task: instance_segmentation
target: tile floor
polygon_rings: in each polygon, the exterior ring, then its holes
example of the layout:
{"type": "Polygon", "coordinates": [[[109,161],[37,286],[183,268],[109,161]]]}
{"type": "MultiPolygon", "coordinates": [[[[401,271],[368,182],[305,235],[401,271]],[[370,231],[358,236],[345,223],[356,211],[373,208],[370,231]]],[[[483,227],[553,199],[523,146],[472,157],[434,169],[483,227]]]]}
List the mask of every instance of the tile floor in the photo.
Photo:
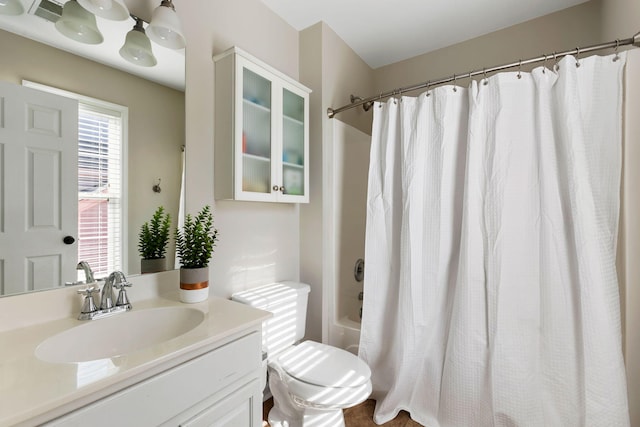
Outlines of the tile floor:
{"type": "MultiPolygon", "coordinates": [[[[344,411],[346,427],[377,427],[378,425],[373,422],[373,414],[375,406],[375,400],[368,400],[363,403],[352,408],[347,409],[344,411]]],[[[401,411],[395,419],[382,425],[388,427],[421,427],[421,424],[411,420],[407,412],[401,411]]],[[[266,420],[268,412],[273,405],[273,399],[268,399],[263,406],[263,419],[266,420]]],[[[268,427],[268,423],[264,421],[262,426],[268,427]]]]}

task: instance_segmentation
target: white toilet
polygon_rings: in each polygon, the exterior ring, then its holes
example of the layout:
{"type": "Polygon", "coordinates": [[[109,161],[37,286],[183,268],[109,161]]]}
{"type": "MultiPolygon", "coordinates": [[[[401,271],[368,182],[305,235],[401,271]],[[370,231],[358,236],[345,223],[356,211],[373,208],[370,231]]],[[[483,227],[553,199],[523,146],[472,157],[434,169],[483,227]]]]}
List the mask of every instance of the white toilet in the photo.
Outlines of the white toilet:
{"type": "Polygon", "coordinates": [[[309,285],[293,282],[281,282],[267,285],[234,294],[231,299],[274,313],[274,316],[263,324],[263,348],[267,355],[266,363],[269,380],[269,387],[274,398],[274,408],[269,412],[268,421],[272,427],[345,427],[342,409],[354,406],[366,400],[371,393],[371,372],[367,364],[354,355],[344,350],[308,340],[296,345],[304,336],[309,285]]]}

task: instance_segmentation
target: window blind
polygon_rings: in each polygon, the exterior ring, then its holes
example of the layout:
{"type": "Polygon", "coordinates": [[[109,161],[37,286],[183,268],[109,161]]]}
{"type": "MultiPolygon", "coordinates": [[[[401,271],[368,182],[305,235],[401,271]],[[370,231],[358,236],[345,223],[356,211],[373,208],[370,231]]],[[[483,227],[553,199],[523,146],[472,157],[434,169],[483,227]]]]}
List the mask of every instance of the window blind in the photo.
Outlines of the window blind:
{"type": "Polygon", "coordinates": [[[122,114],[118,111],[79,101],[78,156],[78,197],[79,203],[78,220],[78,259],[86,261],[90,264],[96,277],[105,277],[112,271],[122,269],[122,200],[123,196],[122,187],[122,114]]]}

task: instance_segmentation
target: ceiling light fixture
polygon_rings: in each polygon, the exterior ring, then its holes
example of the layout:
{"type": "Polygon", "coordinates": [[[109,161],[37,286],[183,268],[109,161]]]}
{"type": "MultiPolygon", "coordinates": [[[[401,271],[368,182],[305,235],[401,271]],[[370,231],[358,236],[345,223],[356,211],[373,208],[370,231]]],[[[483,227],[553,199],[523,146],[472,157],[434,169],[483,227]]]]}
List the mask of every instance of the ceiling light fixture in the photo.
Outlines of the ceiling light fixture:
{"type": "Polygon", "coordinates": [[[151,21],[147,29],[147,33],[150,39],[163,46],[173,49],[181,49],[185,47],[185,39],[181,27],[181,23],[173,5],[172,0],[162,0],[160,5],[153,11],[151,21]]]}
{"type": "Polygon", "coordinates": [[[95,16],[86,10],[75,0],[69,0],[63,7],[62,15],[55,25],[56,29],[62,34],[67,37],[82,43],[89,44],[99,44],[103,42],[103,37],[97,26],[95,16]]]}
{"type": "Polygon", "coordinates": [[[151,67],[156,65],[157,61],[152,51],[151,43],[145,32],[142,19],[132,16],[136,21],[133,29],[128,32],[126,36],[125,43],[119,51],[121,57],[129,62],[140,66],[151,67]]]}
{"type": "Polygon", "coordinates": [[[24,8],[20,0],[0,0],[0,14],[7,15],[20,15],[24,12],[24,8]]]}
{"type": "Polygon", "coordinates": [[[110,20],[119,21],[123,21],[129,18],[130,15],[127,7],[123,0],[77,0],[78,2],[83,8],[97,16],[110,20]]]}

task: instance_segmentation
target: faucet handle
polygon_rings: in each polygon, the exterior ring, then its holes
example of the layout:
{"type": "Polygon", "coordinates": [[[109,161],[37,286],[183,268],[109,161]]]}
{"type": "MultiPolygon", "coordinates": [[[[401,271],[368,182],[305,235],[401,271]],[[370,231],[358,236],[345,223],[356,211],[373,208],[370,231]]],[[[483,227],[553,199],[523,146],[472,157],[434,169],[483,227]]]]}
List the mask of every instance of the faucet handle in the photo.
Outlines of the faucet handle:
{"type": "Polygon", "coordinates": [[[119,291],[116,303],[116,306],[126,306],[127,310],[131,310],[132,306],[128,298],[126,291],[126,287],[132,287],[132,284],[129,282],[121,282],[114,285],[119,291]]]}
{"type": "Polygon", "coordinates": [[[83,305],[82,303],[81,313],[91,313],[97,311],[97,308],[94,301],[93,294],[98,291],[98,288],[92,286],[85,289],[81,289],[77,291],[77,293],[84,296],[83,305]]]}
{"type": "Polygon", "coordinates": [[[97,287],[93,286],[89,286],[86,288],[77,290],[77,294],[88,296],[90,296],[94,293],[99,291],[99,289],[97,287]]]}
{"type": "Polygon", "coordinates": [[[132,287],[132,283],[128,282],[129,281],[125,281],[123,282],[116,283],[113,285],[116,289],[123,290],[124,290],[125,287],[132,287]]]}

